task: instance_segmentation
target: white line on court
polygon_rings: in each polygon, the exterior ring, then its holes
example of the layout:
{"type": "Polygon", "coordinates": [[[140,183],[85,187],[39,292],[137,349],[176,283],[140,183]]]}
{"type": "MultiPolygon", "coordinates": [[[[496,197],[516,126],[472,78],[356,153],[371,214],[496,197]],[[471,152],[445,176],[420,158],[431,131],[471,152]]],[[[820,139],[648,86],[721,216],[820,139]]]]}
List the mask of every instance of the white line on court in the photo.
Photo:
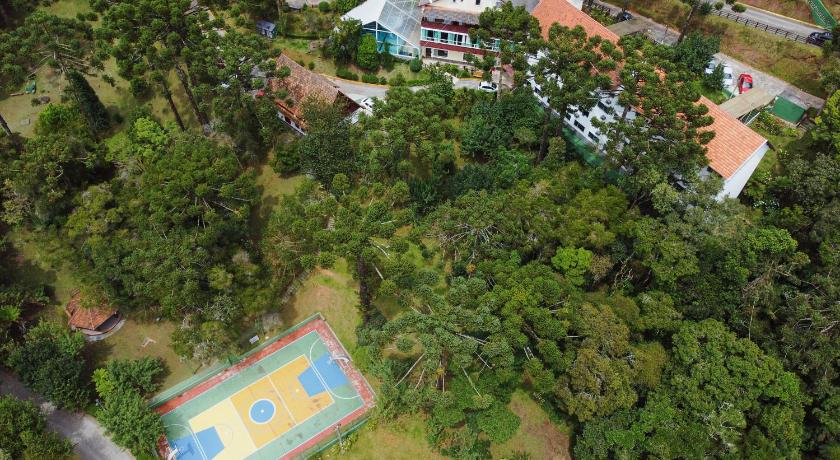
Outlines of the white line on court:
{"type": "Polygon", "coordinates": [[[281,402],[284,408],[287,412],[295,425],[299,424],[295,419],[292,413],[289,409],[283,397],[275,385],[271,378],[267,374],[266,378],[274,389],[277,396],[281,402]]]}
{"type": "Polygon", "coordinates": [[[196,445],[199,450],[199,452],[204,460],[209,460],[201,444],[196,435],[190,427],[185,425],[177,424],[170,424],[164,427],[164,431],[166,431],[166,427],[173,426],[178,426],[187,429],[190,433],[194,440],[196,445]]]}
{"type": "Polygon", "coordinates": [[[317,342],[313,342],[311,346],[309,351],[308,356],[305,356],[310,366],[313,370],[319,380],[329,394],[335,398],[345,400],[351,400],[361,398],[361,395],[357,393],[356,396],[350,397],[345,397],[337,395],[330,389],[325,380],[315,366],[312,358],[312,354],[314,346],[317,342]]]}

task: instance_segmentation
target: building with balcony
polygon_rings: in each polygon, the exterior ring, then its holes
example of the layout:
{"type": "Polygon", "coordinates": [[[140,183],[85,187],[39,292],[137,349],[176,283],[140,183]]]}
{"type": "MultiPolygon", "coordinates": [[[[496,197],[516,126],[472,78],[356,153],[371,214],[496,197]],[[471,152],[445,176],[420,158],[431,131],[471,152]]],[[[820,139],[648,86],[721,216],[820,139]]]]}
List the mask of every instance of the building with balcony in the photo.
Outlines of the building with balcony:
{"type": "MultiPolygon", "coordinates": [[[[701,97],[698,103],[706,106],[714,123],[706,129],[716,132],[714,138],[706,145],[708,165],[700,172],[700,176],[718,175],[725,181],[717,198],[736,198],[740,193],[764,156],[769,149],[769,142],[760,135],[705,97],[701,97]]],[[[572,133],[598,150],[606,144],[607,138],[592,122],[596,119],[609,123],[626,111],[618,104],[617,97],[622,87],[617,86],[611,90],[597,95],[598,103],[589,110],[571,109],[565,114],[554,114],[562,118],[572,133]]],[[[589,36],[596,35],[615,44],[620,39],[617,35],[580,10],[580,5],[566,0],[541,0],[532,13],[539,21],[543,35],[547,37],[549,29],[555,23],[571,28],[581,26],[589,36]]],[[[531,77],[530,82],[535,95],[545,107],[550,103],[535,80],[531,77]]],[[[633,118],[639,115],[631,108],[625,116],[633,118]]]]}
{"type": "Polygon", "coordinates": [[[481,43],[470,38],[470,29],[478,25],[480,14],[488,8],[496,8],[498,0],[433,0],[421,5],[422,15],[420,38],[420,43],[423,60],[438,61],[463,65],[468,65],[467,54],[479,57],[488,52],[498,52],[498,40],[491,43],[481,43]]]}

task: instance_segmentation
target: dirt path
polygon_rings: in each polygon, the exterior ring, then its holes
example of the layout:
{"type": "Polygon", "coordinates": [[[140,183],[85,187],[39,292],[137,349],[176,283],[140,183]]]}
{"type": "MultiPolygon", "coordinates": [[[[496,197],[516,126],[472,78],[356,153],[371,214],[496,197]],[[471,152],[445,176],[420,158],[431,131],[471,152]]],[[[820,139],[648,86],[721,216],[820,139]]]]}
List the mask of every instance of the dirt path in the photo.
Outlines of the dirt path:
{"type": "Polygon", "coordinates": [[[48,428],[68,439],[74,444],[74,451],[82,460],[130,460],[135,459],[131,454],[114,444],[106,434],[104,428],[91,416],[81,413],[76,413],[54,408],[52,404],[45,401],[27,388],[6,370],[0,368],[0,394],[10,394],[20,399],[28,400],[38,405],[46,415],[48,428]]]}

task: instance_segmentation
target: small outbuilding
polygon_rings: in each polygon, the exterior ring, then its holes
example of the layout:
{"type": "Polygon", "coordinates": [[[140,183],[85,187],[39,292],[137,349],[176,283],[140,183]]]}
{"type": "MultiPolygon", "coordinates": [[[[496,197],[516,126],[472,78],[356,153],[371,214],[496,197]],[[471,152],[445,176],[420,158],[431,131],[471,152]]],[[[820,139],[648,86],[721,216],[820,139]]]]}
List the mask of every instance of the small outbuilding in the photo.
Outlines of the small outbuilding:
{"type": "Polygon", "coordinates": [[[256,29],[259,34],[271,39],[275,38],[277,33],[276,26],[273,22],[262,20],[257,20],[256,23],[256,29]]]}
{"type": "Polygon", "coordinates": [[[78,331],[91,338],[105,334],[111,331],[120,324],[122,320],[117,310],[103,303],[95,307],[90,307],[82,304],[82,293],[76,292],[65,307],[65,312],[68,316],[68,322],[71,329],[78,331]]]}

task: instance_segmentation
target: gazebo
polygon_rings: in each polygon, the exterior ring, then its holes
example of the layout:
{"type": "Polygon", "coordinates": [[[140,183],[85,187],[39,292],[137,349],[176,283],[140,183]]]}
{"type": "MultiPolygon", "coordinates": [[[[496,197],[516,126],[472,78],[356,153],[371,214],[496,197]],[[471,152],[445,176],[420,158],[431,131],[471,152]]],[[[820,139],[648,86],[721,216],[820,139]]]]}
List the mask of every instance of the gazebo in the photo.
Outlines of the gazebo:
{"type": "Polygon", "coordinates": [[[76,330],[87,336],[92,338],[109,332],[115,328],[120,322],[121,318],[117,310],[103,303],[96,307],[89,307],[82,305],[82,296],[80,292],[76,292],[65,307],[65,312],[68,316],[68,322],[71,329],[76,330]]]}

